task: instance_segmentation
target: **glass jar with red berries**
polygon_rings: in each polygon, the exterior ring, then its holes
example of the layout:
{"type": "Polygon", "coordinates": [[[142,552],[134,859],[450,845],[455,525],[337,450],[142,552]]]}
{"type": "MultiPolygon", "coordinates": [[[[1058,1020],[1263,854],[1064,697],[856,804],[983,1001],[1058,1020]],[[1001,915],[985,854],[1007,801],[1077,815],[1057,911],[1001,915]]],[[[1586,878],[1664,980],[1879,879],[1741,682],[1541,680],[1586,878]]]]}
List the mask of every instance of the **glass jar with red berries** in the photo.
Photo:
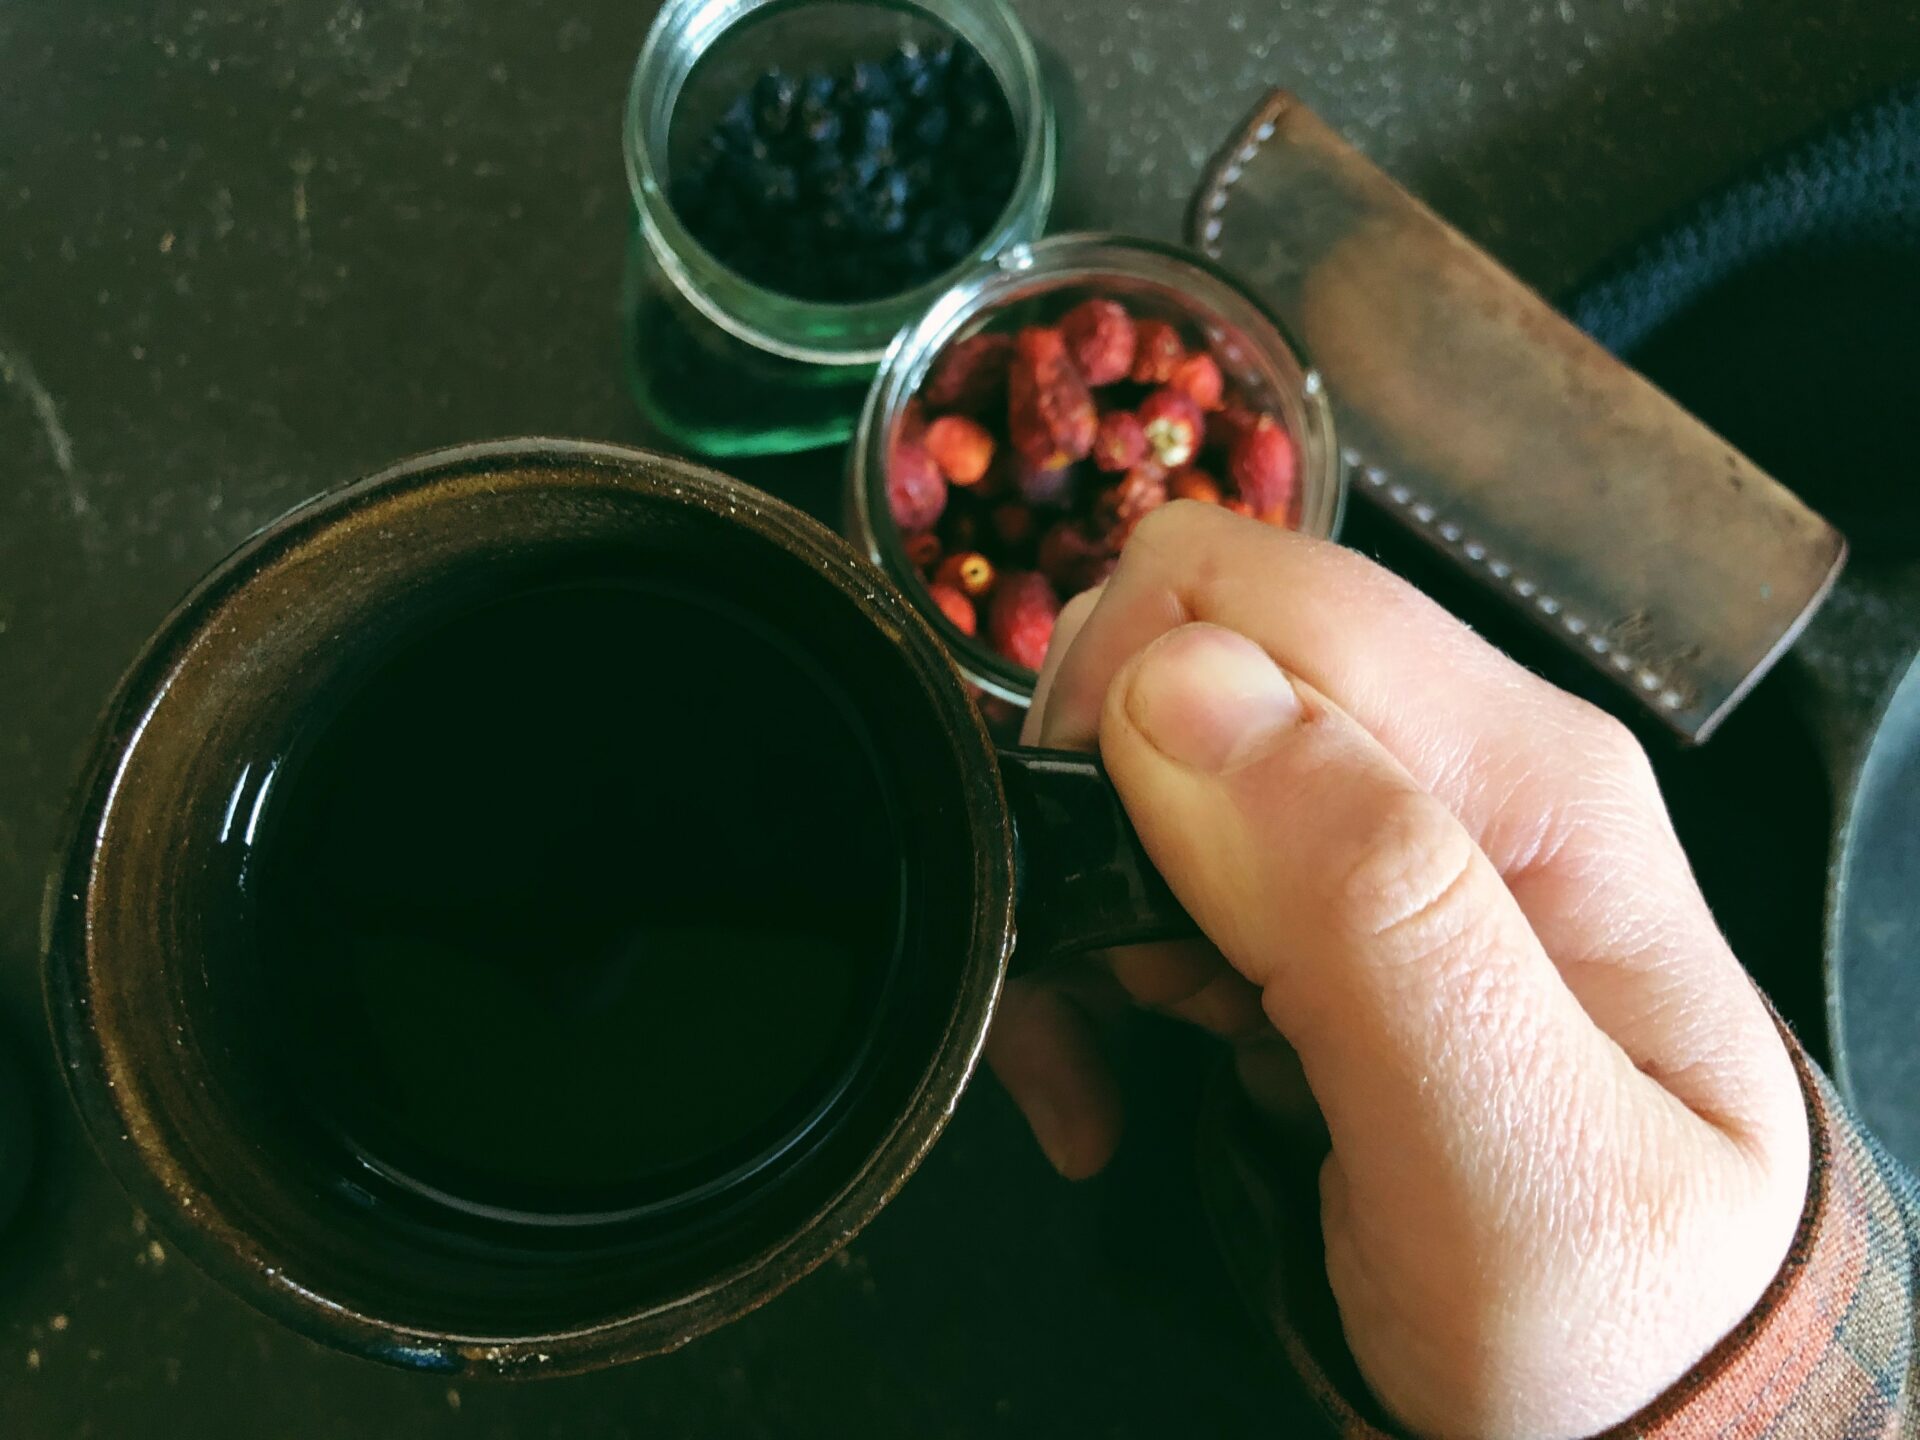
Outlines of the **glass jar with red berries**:
{"type": "Polygon", "coordinates": [[[646,418],[670,441],[708,455],[780,454],[845,440],[887,343],[968,270],[1041,233],[1053,198],[1056,134],[1034,47],[1006,0],[666,0],[642,49],[630,86],[624,144],[637,221],[625,300],[629,381],[646,418]]]}
{"type": "Polygon", "coordinates": [[[1068,234],[1014,247],[964,277],[895,340],[869,392],[849,459],[847,533],[908,593],[947,642],[962,672],[1002,718],[1028,705],[1057,611],[1072,595],[1105,579],[1140,519],[1171,498],[1193,499],[1322,538],[1337,533],[1345,494],[1328,399],[1308,359],[1275,318],[1234,279],[1191,252],[1147,241],[1097,234],[1068,234]]]}

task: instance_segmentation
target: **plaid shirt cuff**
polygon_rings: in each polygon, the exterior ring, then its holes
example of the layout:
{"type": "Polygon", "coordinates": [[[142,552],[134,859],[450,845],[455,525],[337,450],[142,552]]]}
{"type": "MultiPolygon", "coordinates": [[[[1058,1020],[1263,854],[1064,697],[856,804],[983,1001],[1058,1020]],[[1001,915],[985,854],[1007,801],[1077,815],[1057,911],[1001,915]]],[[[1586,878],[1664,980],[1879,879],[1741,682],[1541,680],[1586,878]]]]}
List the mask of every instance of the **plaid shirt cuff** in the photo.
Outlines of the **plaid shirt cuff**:
{"type": "Polygon", "coordinates": [[[1920,1344],[1916,1343],[1916,1287],[1920,1285],[1920,1186],[1858,1123],[1801,1048],[1790,1041],[1808,1107],[1813,1163],[1801,1224],[1781,1269],[1748,1318],[1654,1405],[1611,1433],[1627,1440],[1686,1440],[1704,1437],[1750,1440],[1874,1440],[1920,1436],[1920,1344]]]}
{"type": "MultiPolygon", "coordinates": [[[[1808,1109],[1812,1168],[1802,1220],[1781,1269],[1748,1318],[1654,1404],[1606,1434],[1612,1440],[1920,1440],[1920,1337],[1916,1337],[1916,1289],[1920,1287],[1920,1185],[1858,1125],[1828,1081],[1788,1034],[1808,1109]]],[[[1317,1215],[1317,1194],[1310,1175],[1279,1192],[1232,1176],[1246,1164],[1248,1130],[1234,1144],[1226,1121],[1202,1132],[1202,1182],[1226,1259],[1283,1341],[1287,1356],[1343,1440],[1383,1440],[1399,1433],[1373,1403],[1345,1345],[1326,1282],[1317,1223],[1289,1223],[1287,1217],[1317,1215]],[[1242,1243],[1255,1234],[1269,1242],[1255,1249],[1242,1243]]]]}

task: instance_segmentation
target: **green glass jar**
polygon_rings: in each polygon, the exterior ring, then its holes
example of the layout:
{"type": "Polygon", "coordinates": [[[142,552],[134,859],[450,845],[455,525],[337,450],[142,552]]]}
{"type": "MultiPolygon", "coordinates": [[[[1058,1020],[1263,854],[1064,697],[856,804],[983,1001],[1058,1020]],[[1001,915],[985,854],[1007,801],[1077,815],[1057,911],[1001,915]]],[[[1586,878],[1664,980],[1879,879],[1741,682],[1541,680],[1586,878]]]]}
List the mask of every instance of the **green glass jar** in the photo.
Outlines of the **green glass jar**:
{"type": "Polygon", "coordinates": [[[893,336],[924,313],[962,274],[1041,234],[1051,205],[1056,161],[1055,126],[1034,47],[1005,0],[668,0],[642,48],[630,87],[624,143],[637,224],[624,295],[628,372],[637,404],[663,438],[710,456],[778,455],[847,440],[878,364],[893,336]],[[814,302],[763,287],[724,264],[694,238],[669,201],[674,166],[686,164],[728,104],[770,68],[844,70],[907,44],[930,48],[952,37],[972,48],[988,65],[1010,108],[1018,160],[1009,200],[966,256],[912,288],[859,303],[814,302]]]}

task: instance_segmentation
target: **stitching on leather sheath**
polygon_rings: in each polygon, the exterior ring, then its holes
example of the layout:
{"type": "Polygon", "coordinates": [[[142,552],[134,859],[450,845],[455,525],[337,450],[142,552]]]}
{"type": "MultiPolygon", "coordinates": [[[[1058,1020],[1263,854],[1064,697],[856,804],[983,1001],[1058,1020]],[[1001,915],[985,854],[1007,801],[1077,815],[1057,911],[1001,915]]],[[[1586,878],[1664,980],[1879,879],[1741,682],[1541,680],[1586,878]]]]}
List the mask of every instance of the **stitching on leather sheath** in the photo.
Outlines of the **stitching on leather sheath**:
{"type": "MultiPolygon", "coordinates": [[[[1595,662],[1632,679],[1632,683],[1662,709],[1676,712],[1688,703],[1688,694],[1655,669],[1612,641],[1586,617],[1575,612],[1505,560],[1492,554],[1484,543],[1469,537],[1459,523],[1441,518],[1437,507],[1350,448],[1340,454],[1351,484],[1356,478],[1377,500],[1434,543],[1453,552],[1534,609],[1542,620],[1557,627],[1595,662]]],[[[1283,91],[1270,98],[1247,127],[1240,141],[1210,170],[1208,184],[1195,201],[1199,246],[1208,259],[1221,260],[1226,207],[1234,188],[1267,143],[1278,133],[1279,122],[1295,100],[1283,91]]]]}

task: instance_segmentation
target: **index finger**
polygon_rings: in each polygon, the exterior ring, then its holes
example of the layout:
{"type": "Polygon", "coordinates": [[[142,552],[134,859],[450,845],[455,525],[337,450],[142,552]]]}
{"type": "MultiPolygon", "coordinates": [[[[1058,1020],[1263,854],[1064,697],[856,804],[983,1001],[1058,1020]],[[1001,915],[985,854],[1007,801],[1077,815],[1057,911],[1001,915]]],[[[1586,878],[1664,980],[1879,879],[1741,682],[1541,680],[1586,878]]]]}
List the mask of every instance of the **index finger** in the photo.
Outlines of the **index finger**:
{"type": "MultiPolygon", "coordinates": [[[[1501,875],[1540,942],[1595,1023],[1690,1102],[1727,1111],[1774,1090],[1752,1072],[1781,1057],[1770,1017],[1712,920],[1672,828],[1645,756],[1622,725],[1523,669],[1414,588],[1354,552],[1188,501],[1157,509],[1133,534],[1113,575],[1055,668],[1038,727],[1040,744],[1083,747],[1097,742],[1108,686],[1130,659],[1165,632],[1198,620],[1242,634],[1360,723],[1425,790],[1446,804],[1501,875]]],[[[1300,815],[1301,843],[1313,844],[1316,817],[1300,815]]]]}

